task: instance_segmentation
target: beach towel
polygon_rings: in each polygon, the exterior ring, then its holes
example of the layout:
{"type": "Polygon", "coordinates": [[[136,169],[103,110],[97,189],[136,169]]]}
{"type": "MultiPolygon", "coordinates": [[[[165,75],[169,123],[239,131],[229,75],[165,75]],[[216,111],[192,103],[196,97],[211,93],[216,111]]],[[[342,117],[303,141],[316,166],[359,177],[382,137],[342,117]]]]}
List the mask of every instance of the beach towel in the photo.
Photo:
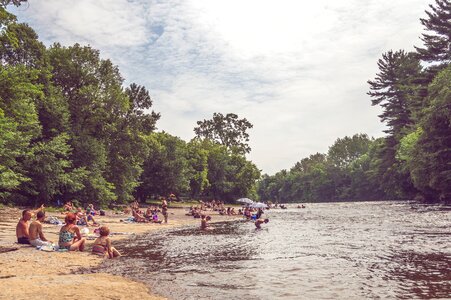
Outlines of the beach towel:
{"type": "Polygon", "coordinates": [[[58,218],[54,216],[50,216],[46,218],[46,223],[47,223],[55,225],[63,225],[63,222],[58,219],[58,218]]]}
{"type": "Polygon", "coordinates": [[[121,219],[120,221],[126,223],[131,223],[136,222],[134,217],[129,217],[125,219],[121,219]]]}
{"type": "Polygon", "coordinates": [[[43,245],[45,246],[40,246],[36,247],[37,250],[49,252],[54,252],[55,250],[55,246],[53,245],[43,245]]]}

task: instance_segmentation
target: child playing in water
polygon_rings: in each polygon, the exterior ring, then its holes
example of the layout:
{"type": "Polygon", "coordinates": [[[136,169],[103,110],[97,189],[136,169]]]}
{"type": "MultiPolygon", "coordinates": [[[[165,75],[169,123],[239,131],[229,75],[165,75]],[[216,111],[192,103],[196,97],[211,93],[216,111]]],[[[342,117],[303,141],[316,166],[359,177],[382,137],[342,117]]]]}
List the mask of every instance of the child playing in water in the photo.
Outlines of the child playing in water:
{"type": "Polygon", "coordinates": [[[264,223],[268,223],[269,221],[269,219],[258,219],[255,221],[255,225],[257,229],[261,229],[261,224],[264,223]]]}
{"type": "Polygon", "coordinates": [[[211,220],[211,217],[209,216],[202,215],[201,218],[201,229],[203,230],[207,230],[208,228],[208,224],[207,222],[211,220]]]}
{"type": "Polygon", "coordinates": [[[94,242],[92,249],[92,253],[102,256],[112,258],[121,256],[120,252],[113,247],[111,245],[111,241],[108,236],[110,232],[108,227],[104,226],[103,226],[99,228],[99,232],[100,236],[94,242]]]}

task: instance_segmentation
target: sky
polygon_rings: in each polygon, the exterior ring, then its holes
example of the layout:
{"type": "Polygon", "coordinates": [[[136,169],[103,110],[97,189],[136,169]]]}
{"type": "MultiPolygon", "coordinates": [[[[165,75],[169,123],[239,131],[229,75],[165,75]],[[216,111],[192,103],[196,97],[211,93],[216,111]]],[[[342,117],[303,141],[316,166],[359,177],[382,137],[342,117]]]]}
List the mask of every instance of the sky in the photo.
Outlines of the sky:
{"type": "Polygon", "coordinates": [[[423,29],[419,20],[433,0],[228,0],[29,0],[28,4],[9,10],[18,15],[19,21],[30,24],[47,47],[56,41],[66,46],[77,43],[99,49],[102,57],[118,65],[126,85],[134,82],[147,88],[153,100],[153,110],[162,114],[157,124],[158,130],[167,132],[188,141],[195,136],[193,131],[197,121],[212,118],[214,112],[233,113],[250,121],[254,126],[249,132],[252,151],[248,156],[263,172],[271,175],[283,169],[289,169],[301,159],[317,152],[325,153],[336,139],[363,132],[372,137],[383,137],[384,124],[379,121],[380,108],[372,106],[367,81],[374,78],[378,72],[377,61],[385,51],[402,49],[413,52],[413,45],[422,45],[419,37],[423,29]]]}

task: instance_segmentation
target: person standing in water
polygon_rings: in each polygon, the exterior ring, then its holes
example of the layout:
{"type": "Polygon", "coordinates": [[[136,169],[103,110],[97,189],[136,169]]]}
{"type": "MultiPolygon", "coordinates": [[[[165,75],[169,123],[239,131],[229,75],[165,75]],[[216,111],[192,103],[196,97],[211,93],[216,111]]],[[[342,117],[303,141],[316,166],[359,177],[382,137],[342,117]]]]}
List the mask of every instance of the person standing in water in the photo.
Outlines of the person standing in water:
{"type": "Polygon", "coordinates": [[[201,230],[207,230],[208,228],[208,224],[207,222],[211,220],[211,217],[209,216],[202,215],[201,218],[201,230]]]}
{"type": "Polygon", "coordinates": [[[165,198],[163,198],[162,203],[162,212],[164,219],[164,223],[167,223],[168,219],[168,206],[167,202],[165,198]]]}

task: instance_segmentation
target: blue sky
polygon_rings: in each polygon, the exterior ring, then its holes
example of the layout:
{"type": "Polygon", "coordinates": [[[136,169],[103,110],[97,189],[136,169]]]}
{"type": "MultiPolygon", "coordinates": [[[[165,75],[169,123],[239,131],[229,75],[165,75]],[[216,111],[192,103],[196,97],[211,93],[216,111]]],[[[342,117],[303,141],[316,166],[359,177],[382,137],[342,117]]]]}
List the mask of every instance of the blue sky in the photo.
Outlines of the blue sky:
{"type": "Polygon", "coordinates": [[[422,45],[419,39],[422,29],[419,19],[433,0],[318,0],[314,1],[294,0],[230,0],[226,1],[212,0],[167,0],[29,0],[28,4],[12,11],[18,15],[19,21],[29,23],[47,46],[56,41],[66,45],[78,43],[99,49],[103,58],[109,58],[118,65],[127,84],[134,82],[147,87],[154,101],[154,109],[163,116],[157,124],[158,128],[189,141],[194,135],[193,130],[197,121],[211,118],[214,112],[228,113],[232,112],[248,119],[254,126],[250,133],[252,152],[247,156],[265,173],[272,174],[282,169],[288,169],[301,159],[316,152],[326,152],[337,138],[364,132],[375,137],[382,136],[384,127],[377,116],[381,109],[370,105],[367,80],[373,79],[377,71],[377,61],[383,52],[400,49],[413,50],[413,45],[422,45]]]}

